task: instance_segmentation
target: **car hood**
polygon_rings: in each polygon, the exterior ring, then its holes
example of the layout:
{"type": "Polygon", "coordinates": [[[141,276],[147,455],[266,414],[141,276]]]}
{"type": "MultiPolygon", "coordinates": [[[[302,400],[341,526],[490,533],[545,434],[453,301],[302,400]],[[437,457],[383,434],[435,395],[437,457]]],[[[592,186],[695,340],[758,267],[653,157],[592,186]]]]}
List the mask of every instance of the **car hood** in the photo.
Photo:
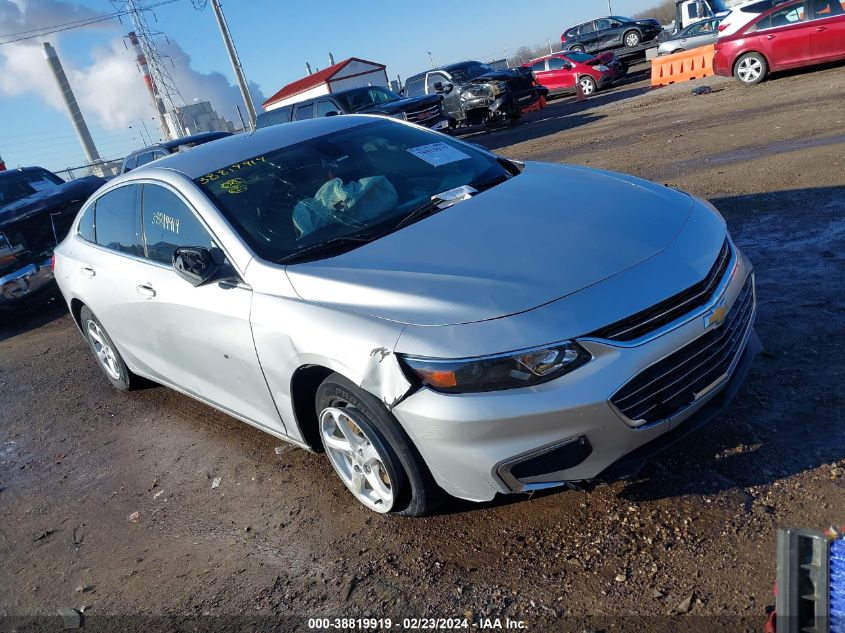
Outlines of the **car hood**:
{"type": "Polygon", "coordinates": [[[101,186],[105,183],[104,179],[94,176],[89,176],[68,182],[51,189],[44,190],[0,208],[0,230],[41,214],[65,208],[69,205],[76,205],[73,209],[74,213],[84,201],[101,186]]]}
{"type": "Polygon", "coordinates": [[[484,321],[526,311],[596,284],[662,252],[680,232],[692,211],[693,199],[688,195],[635,178],[585,168],[527,162],[524,173],[456,205],[380,239],[333,258],[286,267],[294,291],[305,300],[381,318],[414,325],[443,325],[484,321]]]}
{"type": "Polygon", "coordinates": [[[412,110],[416,110],[435,105],[440,102],[440,97],[436,95],[426,95],[428,96],[406,98],[389,103],[371,106],[355,113],[374,113],[395,114],[412,110]]]}

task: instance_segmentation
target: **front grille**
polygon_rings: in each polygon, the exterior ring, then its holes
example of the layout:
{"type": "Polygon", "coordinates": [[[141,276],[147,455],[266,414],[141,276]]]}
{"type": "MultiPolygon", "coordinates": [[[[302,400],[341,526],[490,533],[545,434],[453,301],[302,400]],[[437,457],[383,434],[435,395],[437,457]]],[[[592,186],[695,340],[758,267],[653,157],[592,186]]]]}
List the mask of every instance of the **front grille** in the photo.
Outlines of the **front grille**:
{"type": "Polygon", "coordinates": [[[754,279],[750,276],[721,325],[714,327],[699,338],[641,372],[611,397],[611,402],[624,416],[638,424],[654,423],[672,416],[694,402],[699,394],[731,370],[733,362],[739,354],[749,328],[754,309],[754,279]]]}
{"type": "Polygon", "coordinates": [[[410,111],[406,112],[406,117],[409,122],[422,122],[440,114],[441,108],[439,104],[434,104],[432,106],[418,110],[410,111]]]}
{"type": "Polygon", "coordinates": [[[729,241],[726,239],[715,262],[704,279],[687,289],[647,309],[602,328],[588,335],[597,338],[620,341],[631,341],[648,334],[671,322],[689,312],[707,303],[727,271],[731,258],[731,247],[729,241]]]}

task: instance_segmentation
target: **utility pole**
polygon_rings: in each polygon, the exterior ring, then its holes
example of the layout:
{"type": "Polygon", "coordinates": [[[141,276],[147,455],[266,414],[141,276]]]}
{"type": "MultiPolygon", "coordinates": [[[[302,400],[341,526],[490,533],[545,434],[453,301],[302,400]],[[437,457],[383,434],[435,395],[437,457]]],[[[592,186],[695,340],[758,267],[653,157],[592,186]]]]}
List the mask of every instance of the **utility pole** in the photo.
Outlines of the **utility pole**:
{"type": "Polygon", "coordinates": [[[251,127],[255,129],[256,115],[255,107],[249,94],[245,77],[241,63],[239,59],[221,8],[219,0],[211,0],[211,4],[227,50],[246,108],[251,127]]]}
{"type": "Polygon", "coordinates": [[[608,15],[613,15],[613,11],[611,5],[611,0],[608,0],[608,15]]]}
{"type": "Polygon", "coordinates": [[[427,51],[430,61],[432,69],[433,68],[437,67],[436,66],[433,56],[431,52],[432,51],[427,51]]]}

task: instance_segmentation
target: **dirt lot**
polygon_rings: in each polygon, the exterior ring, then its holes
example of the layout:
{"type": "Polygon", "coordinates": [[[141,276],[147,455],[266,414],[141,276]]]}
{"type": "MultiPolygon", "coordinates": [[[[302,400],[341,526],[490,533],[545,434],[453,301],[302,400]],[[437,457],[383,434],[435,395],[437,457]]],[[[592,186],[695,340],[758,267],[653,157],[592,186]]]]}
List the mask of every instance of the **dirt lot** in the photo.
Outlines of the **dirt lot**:
{"type": "MultiPolygon", "coordinates": [[[[112,622],[103,615],[186,616],[238,616],[197,621],[196,625],[237,628],[253,617],[249,627],[307,628],[296,616],[467,617],[477,625],[490,616],[526,621],[528,630],[761,630],[765,606],[773,602],[775,530],[782,526],[820,527],[845,522],[845,348],[845,66],[781,77],[750,90],[726,80],[708,80],[715,92],[693,97],[688,84],[649,92],[637,82],[583,103],[556,101],[518,127],[471,138],[511,157],[583,164],[647,177],[708,199],[724,214],[736,240],[756,265],[759,297],[758,330],[765,346],[731,412],[671,453],[655,459],[636,480],[475,505],[454,501],[435,517],[418,520],[379,517],[358,506],[335,477],[324,457],[294,449],[276,456],[277,440],[165,388],[152,388],[126,395],[110,389],[60,304],[6,321],[0,330],[0,616],[54,615],[59,607],[86,607],[87,626],[112,622]]],[[[131,621],[176,628],[177,620],[149,619],[131,621]]],[[[37,626],[35,621],[17,621],[21,631],[37,626]]]]}

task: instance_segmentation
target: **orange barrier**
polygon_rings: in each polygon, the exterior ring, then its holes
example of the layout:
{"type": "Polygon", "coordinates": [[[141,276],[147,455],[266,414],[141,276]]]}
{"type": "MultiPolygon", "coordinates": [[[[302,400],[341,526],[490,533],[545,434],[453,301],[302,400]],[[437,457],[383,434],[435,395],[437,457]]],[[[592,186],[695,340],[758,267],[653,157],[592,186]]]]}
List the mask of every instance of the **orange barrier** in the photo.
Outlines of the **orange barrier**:
{"type": "Polygon", "coordinates": [[[538,111],[546,107],[546,99],[541,96],[538,101],[528,106],[521,108],[522,114],[531,112],[538,111]]]}
{"type": "Polygon", "coordinates": [[[715,51],[714,45],[709,45],[682,52],[656,58],[652,60],[652,66],[651,87],[661,86],[715,75],[713,68],[713,59],[715,51]]]}

